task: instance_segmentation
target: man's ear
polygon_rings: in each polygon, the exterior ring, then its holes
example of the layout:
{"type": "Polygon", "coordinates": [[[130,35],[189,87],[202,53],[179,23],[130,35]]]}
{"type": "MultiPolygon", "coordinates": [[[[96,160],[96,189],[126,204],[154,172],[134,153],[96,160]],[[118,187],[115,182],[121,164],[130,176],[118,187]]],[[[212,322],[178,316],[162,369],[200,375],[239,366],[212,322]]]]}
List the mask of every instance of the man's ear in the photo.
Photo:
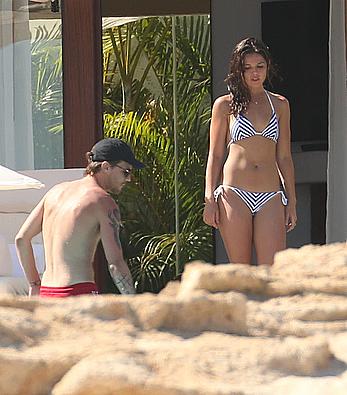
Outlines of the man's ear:
{"type": "Polygon", "coordinates": [[[111,166],[110,166],[109,162],[105,161],[104,160],[101,164],[101,169],[107,171],[109,170],[111,166]]]}

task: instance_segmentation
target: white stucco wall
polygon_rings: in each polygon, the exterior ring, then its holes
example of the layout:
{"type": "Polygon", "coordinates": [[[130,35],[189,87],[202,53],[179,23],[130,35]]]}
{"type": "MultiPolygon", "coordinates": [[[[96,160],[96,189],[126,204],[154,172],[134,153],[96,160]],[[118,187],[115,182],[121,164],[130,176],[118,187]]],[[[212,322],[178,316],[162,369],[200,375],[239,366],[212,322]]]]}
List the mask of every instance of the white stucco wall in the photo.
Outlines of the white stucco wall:
{"type": "Polygon", "coordinates": [[[347,94],[346,51],[345,33],[346,25],[346,4],[345,0],[333,0],[330,5],[330,84],[329,107],[329,144],[328,167],[328,186],[327,209],[327,242],[337,242],[347,240],[347,94]]]}

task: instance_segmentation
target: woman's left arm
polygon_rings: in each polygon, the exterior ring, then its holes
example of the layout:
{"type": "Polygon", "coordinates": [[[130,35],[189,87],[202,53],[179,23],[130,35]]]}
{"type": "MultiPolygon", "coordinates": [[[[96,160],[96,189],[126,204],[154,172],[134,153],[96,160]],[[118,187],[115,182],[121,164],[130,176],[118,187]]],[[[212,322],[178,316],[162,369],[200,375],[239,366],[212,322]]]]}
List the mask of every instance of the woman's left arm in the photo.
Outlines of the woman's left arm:
{"type": "Polygon", "coordinates": [[[291,134],[290,127],[290,108],[288,100],[281,96],[278,98],[280,103],[279,108],[279,123],[280,133],[278,143],[277,142],[276,158],[279,170],[282,177],[284,189],[288,200],[288,204],[286,207],[286,219],[285,217],[287,232],[293,230],[296,225],[297,218],[296,211],[296,199],[295,184],[294,167],[291,152],[291,143],[290,138],[291,134]]]}

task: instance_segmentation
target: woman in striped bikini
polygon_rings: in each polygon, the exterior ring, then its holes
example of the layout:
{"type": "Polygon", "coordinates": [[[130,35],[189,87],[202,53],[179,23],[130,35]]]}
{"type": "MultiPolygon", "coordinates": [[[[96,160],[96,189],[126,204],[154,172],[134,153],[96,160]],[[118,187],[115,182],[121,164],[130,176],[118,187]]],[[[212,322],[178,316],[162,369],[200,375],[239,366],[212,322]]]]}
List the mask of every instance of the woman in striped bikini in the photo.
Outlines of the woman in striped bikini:
{"type": "Polygon", "coordinates": [[[254,243],[258,264],[272,264],[275,253],[286,248],[286,231],[292,230],[296,224],[296,204],[294,170],[290,148],[290,110],[288,100],[280,95],[269,92],[263,86],[271,78],[272,68],[271,58],[267,46],[258,39],[248,38],[236,45],[231,58],[229,75],[226,80],[230,94],[218,97],[213,106],[210,133],[210,145],[206,173],[204,220],[208,225],[219,228],[230,262],[251,264],[252,243],[254,243]]]}

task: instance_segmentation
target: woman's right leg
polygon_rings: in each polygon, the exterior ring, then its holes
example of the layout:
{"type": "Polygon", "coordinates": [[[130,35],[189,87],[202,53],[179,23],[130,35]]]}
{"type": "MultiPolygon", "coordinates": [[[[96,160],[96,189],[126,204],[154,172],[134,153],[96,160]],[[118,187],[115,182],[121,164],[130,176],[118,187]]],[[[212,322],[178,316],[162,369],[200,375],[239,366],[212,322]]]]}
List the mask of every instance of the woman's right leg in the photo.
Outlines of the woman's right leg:
{"type": "Polygon", "coordinates": [[[235,263],[251,264],[252,242],[253,234],[252,230],[253,224],[253,218],[249,209],[239,196],[238,196],[231,190],[225,189],[223,194],[218,197],[220,220],[219,228],[228,257],[230,262],[235,263]]]}

